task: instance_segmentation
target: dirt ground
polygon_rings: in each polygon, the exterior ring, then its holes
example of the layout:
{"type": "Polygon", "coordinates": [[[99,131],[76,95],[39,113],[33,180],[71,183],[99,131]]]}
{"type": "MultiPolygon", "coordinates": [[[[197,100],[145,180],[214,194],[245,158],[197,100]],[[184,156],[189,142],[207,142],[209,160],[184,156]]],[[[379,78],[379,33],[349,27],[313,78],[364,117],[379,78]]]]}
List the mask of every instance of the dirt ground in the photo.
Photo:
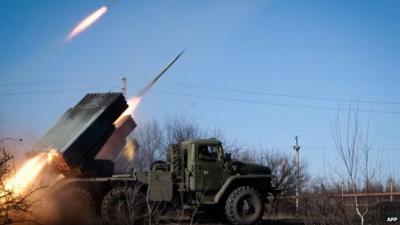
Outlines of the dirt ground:
{"type": "MultiPolygon", "coordinates": [[[[180,225],[198,224],[199,225],[227,225],[230,223],[224,219],[218,218],[218,216],[203,212],[199,212],[197,216],[192,219],[189,215],[186,215],[182,218],[180,220],[164,218],[160,222],[160,224],[170,225],[174,224],[175,225],[179,224],[180,225]]],[[[296,218],[288,219],[272,219],[264,217],[264,219],[258,224],[256,225],[304,225],[303,221],[300,219],[294,219],[296,218]]],[[[178,217],[174,217],[172,218],[176,218],[178,217]]]]}
{"type": "MultiPolygon", "coordinates": [[[[261,225],[304,225],[301,221],[289,220],[290,219],[284,220],[286,219],[281,219],[279,220],[264,220],[258,224],[261,225]]],[[[230,223],[226,222],[222,222],[217,220],[197,220],[199,221],[194,221],[193,224],[204,225],[227,225],[230,223]]],[[[189,220],[183,220],[178,224],[187,225],[191,224],[191,221],[189,220]]],[[[175,223],[159,223],[161,224],[172,225],[172,224],[176,225],[176,221],[175,223]]]]}

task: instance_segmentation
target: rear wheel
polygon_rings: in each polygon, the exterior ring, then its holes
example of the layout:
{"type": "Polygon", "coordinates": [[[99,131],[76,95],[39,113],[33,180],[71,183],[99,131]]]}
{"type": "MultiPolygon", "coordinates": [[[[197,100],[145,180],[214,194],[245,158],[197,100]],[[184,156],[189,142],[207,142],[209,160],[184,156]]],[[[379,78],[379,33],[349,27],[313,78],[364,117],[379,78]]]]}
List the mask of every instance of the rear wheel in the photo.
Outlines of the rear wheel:
{"type": "Polygon", "coordinates": [[[262,218],[263,210],[263,203],[261,199],[260,195],[258,191],[252,187],[248,186],[242,186],[233,190],[226,201],[225,208],[225,213],[227,218],[232,224],[237,225],[242,224],[246,225],[253,224],[257,222],[262,218]]]}
{"type": "Polygon", "coordinates": [[[146,199],[143,193],[138,188],[130,187],[116,187],[110,191],[106,194],[102,201],[101,210],[102,216],[108,223],[113,224],[141,224],[146,218],[147,213],[147,208],[146,199]]]}

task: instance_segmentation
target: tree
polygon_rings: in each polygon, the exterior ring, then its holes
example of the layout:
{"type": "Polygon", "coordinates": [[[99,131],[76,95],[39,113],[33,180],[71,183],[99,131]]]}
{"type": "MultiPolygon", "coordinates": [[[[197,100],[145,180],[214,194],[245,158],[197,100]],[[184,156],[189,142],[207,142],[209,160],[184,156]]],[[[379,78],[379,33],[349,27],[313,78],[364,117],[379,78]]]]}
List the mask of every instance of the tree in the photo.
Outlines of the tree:
{"type": "Polygon", "coordinates": [[[144,123],[133,132],[133,137],[137,142],[139,147],[136,151],[134,162],[134,167],[138,169],[146,169],[150,167],[151,163],[157,160],[161,160],[165,159],[166,153],[165,141],[163,133],[164,132],[159,124],[156,120],[152,120],[152,121],[144,123]]]}
{"type": "MultiPolygon", "coordinates": [[[[278,151],[275,151],[262,147],[256,148],[251,151],[247,150],[240,149],[237,154],[236,158],[243,161],[255,162],[259,164],[265,165],[271,169],[272,180],[272,184],[281,191],[275,197],[272,203],[272,212],[276,213],[280,204],[282,201],[282,196],[288,196],[293,195],[296,191],[297,180],[296,163],[296,158],[287,154],[282,153],[278,151]]],[[[308,165],[306,161],[302,160],[300,163],[300,189],[305,188],[309,182],[310,176],[307,169],[308,165]]]]}
{"type": "MultiPolygon", "coordinates": [[[[272,207],[273,212],[276,212],[280,202],[282,195],[292,195],[295,193],[297,184],[296,161],[295,157],[292,157],[286,154],[261,148],[257,152],[256,156],[255,161],[268,167],[271,169],[272,177],[272,183],[282,192],[275,196],[275,202],[274,200],[272,207]]],[[[307,170],[307,161],[302,160],[300,164],[300,180],[299,178],[300,189],[305,188],[311,178],[307,170]]]]}
{"type": "Polygon", "coordinates": [[[302,216],[304,220],[304,225],[313,224],[323,225],[346,224],[353,224],[345,203],[342,198],[338,198],[338,195],[341,191],[341,184],[334,181],[330,181],[325,178],[315,178],[311,183],[307,191],[302,194],[301,205],[302,212],[302,216]]]}
{"type": "Polygon", "coordinates": [[[177,116],[170,116],[166,118],[165,125],[166,138],[167,144],[178,144],[188,139],[197,138],[203,138],[203,137],[205,133],[201,130],[199,125],[195,120],[191,120],[184,116],[184,115],[181,115],[177,116]]]}
{"type": "Polygon", "coordinates": [[[365,224],[365,217],[369,209],[368,199],[366,203],[362,207],[356,193],[361,190],[363,185],[365,188],[365,192],[369,193],[369,189],[371,182],[376,176],[380,169],[380,162],[371,162],[371,151],[375,141],[370,134],[370,118],[368,118],[365,128],[363,125],[362,121],[359,116],[359,110],[358,103],[354,109],[350,103],[346,118],[342,118],[340,112],[337,115],[332,125],[333,140],[340,158],[344,166],[344,172],[342,178],[349,186],[349,188],[354,196],[354,206],[356,213],[360,219],[361,225],[365,224]]]}
{"type": "Polygon", "coordinates": [[[13,155],[9,153],[4,146],[0,146],[0,224],[9,224],[18,223],[35,222],[36,220],[32,214],[32,206],[34,203],[30,198],[33,193],[40,189],[38,188],[33,189],[22,194],[16,193],[11,189],[7,188],[7,179],[12,175],[12,169],[10,165],[13,159],[13,155]]]}
{"type": "MultiPolygon", "coordinates": [[[[220,128],[215,127],[206,132],[199,132],[207,134],[204,136],[212,137],[218,139],[222,144],[224,151],[231,154],[232,158],[237,159],[241,158],[242,159],[243,159],[243,155],[245,147],[245,143],[241,142],[238,138],[230,136],[227,136],[227,134],[223,132],[220,128]]],[[[251,155],[249,155],[249,160],[253,159],[251,155]]]]}
{"type": "Polygon", "coordinates": [[[167,148],[169,144],[178,144],[185,140],[193,138],[202,138],[204,133],[196,121],[188,119],[183,115],[178,116],[170,116],[166,118],[163,126],[156,120],[142,123],[133,133],[133,138],[137,141],[138,147],[135,154],[134,165],[135,169],[144,169],[149,168],[152,162],[159,160],[166,160],[167,148]]]}

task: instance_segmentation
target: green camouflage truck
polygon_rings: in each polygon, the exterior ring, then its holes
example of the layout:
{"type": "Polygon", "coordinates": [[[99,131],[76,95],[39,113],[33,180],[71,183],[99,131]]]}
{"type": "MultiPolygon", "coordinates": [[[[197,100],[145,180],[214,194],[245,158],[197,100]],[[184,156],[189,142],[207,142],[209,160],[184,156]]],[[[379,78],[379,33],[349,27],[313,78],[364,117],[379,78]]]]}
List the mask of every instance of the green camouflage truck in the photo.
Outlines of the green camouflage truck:
{"type": "MultiPolygon", "coordinates": [[[[116,175],[111,177],[91,178],[70,178],[60,181],[53,190],[63,190],[63,195],[72,196],[89,204],[92,210],[100,212],[104,219],[111,221],[117,220],[122,212],[134,210],[131,214],[139,219],[142,215],[146,215],[148,209],[147,202],[172,204],[179,208],[191,208],[199,206],[220,206],[213,209],[222,209],[218,213],[227,218],[231,224],[253,224],[260,220],[264,212],[264,206],[269,195],[273,194],[277,191],[271,186],[271,170],[266,166],[232,160],[229,153],[224,153],[222,143],[216,139],[193,139],[185,141],[180,144],[169,146],[167,161],[155,161],[149,171],[135,172],[124,175],[116,175]]],[[[65,197],[68,201],[71,197],[65,197]]]]}

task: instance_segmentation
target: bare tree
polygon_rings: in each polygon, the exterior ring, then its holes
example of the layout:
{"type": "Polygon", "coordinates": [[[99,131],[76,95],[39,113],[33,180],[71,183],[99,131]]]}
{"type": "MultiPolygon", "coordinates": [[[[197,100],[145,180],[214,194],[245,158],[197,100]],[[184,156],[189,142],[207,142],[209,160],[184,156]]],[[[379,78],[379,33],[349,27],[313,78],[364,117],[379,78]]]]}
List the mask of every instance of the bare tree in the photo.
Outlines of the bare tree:
{"type": "Polygon", "coordinates": [[[28,223],[37,223],[37,218],[32,212],[32,207],[36,202],[31,200],[30,197],[40,188],[36,188],[29,190],[22,194],[13,192],[14,190],[7,188],[7,179],[12,175],[12,170],[10,165],[13,159],[13,155],[8,152],[3,146],[0,149],[0,224],[28,223]]]}
{"type": "Polygon", "coordinates": [[[232,155],[233,159],[242,161],[247,162],[256,162],[258,160],[257,153],[258,153],[257,150],[248,150],[240,149],[232,155]]]}
{"type": "MultiPolygon", "coordinates": [[[[291,195],[295,193],[297,181],[296,168],[296,159],[286,154],[275,151],[271,151],[264,148],[262,148],[257,151],[258,153],[254,161],[269,167],[271,169],[272,177],[272,182],[281,192],[275,196],[275,199],[272,205],[273,212],[276,212],[279,205],[281,201],[280,197],[283,195],[291,195]]],[[[311,178],[307,170],[308,165],[306,161],[302,160],[300,166],[300,187],[301,189],[305,188],[311,178]]]]}
{"type": "Polygon", "coordinates": [[[350,104],[347,116],[343,119],[341,118],[340,111],[337,115],[335,120],[332,125],[333,139],[338,153],[341,160],[344,165],[344,175],[341,176],[348,184],[351,191],[354,196],[354,206],[356,213],[360,219],[360,224],[363,225],[365,222],[365,217],[369,210],[369,201],[361,206],[359,199],[355,193],[359,192],[364,185],[366,193],[369,193],[370,181],[375,178],[380,170],[380,162],[371,162],[371,151],[375,141],[370,134],[370,118],[368,119],[365,128],[359,116],[359,110],[358,103],[355,108],[350,104]]]}
{"type": "Polygon", "coordinates": [[[301,201],[302,205],[302,215],[305,225],[317,224],[318,225],[329,225],[338,224],[349,225],[353,224],[351,220],[351,216],[348,212],[347,207],[345,203],[342,199],[338,197],[338,193],[340,193],[341,189],[340,183],[334,182],[329,182],[328,180],[320,178],[315,178],[311,183],[307,192],[303,193],[301,201]]]}
{"type": "Polygon", "coordinates": [[[166,138],[167,144],[178,144],[188,139],[196,138],[200,138],[204,136],[205,134],[200,128],[199,124],[194,120],[189,119],[183,115],[178,115],[180,116],[170,116],[166,118],[165,124],[166,138]]]}
{"type": "Polygon", "coordinates": [[[134,139],[137,141],[139,148],[136,153],[134,164],[135,168],[142,169],[149,168],[151,163],[157,160],[161,160],[165,159],[166,151],[164,137],[162,128],[156,120],[144,123],[133,132],[134,139]]]}
{"type": "MultiPolygon", "coordinates": [[[[229,136],[220,129],[220,128],[215,127],[211,129],[210,129],[206,132],[199,132],[202,133],[206,133],[205,137],[206,136],[215,138],[221,141],[224,151],[231,154],[232,158],[238,159],[242,157],[243,150],[245,149],[245,143],[241,141],[237,138],[232,136],[229,136]]],[[[248,159],[253,160],[251,159],[250,158],[250,154],[248,159]]]]}
{"type": "MultiPolygon", "coordinates": [[[[294,194],[296,190],[297,181],[296,164],[296,158],[286,154],[276,151],[271,150],[264,147],[260,147],[252,150],[246,150],[240,149],[237,153],[236,158],[243,161],[255,162],[266,166],[271,169],[272,179],[272,184],[281,191],[275,195],[273,201],[271,205],[273,213],[276,213],[281,202],[283,201],[282,196],[289,196],[294,194]]],[[[310,178],[308,171],[308,166],[307,161],[302,160],[300,166],[300,188],[303,189],[308,185],[310,178]]]]}

